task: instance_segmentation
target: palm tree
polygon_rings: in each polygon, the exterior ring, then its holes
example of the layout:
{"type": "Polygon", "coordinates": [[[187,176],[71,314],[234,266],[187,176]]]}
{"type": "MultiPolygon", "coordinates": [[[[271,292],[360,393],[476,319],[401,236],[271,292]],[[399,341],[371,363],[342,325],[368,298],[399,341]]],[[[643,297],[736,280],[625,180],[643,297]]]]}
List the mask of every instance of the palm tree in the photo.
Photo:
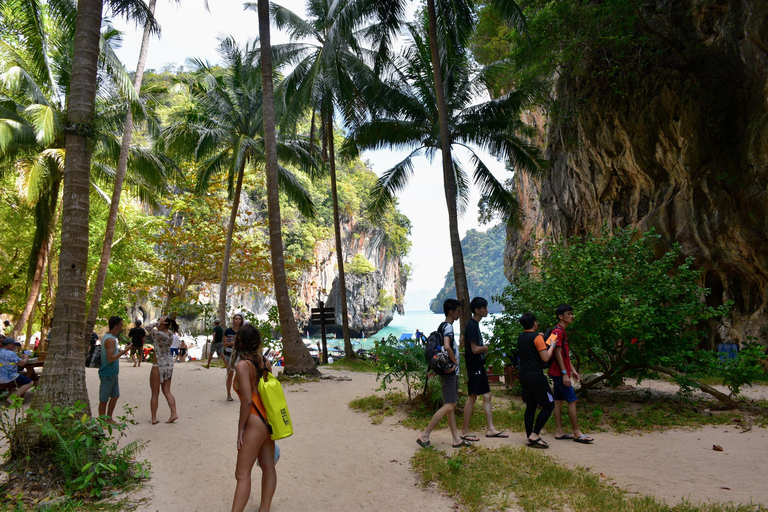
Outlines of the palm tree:
{"type": "MultiPolygon", "coordinates": [[[[314,135],[315,116],[319,114],[324,159],[328,164],[331,186],[342,325],[346,357],[355,359],[355,353],[350,340],[346,288],[337,185],[334,139],[334,121],[336,108],[342,113],[345,123],[357,119],[366,106],[362,102],[365,88],[375,82],[375,75],[361,56],[366,55],[373,61],[373,54],[363,49],[354,30],[355,23],[365,19],[365,12],[356,11],[353,19],[343,15],[357,8],[355,0],[332,2],[324,0],[310,0],[308,4],[309,20],[304,20],[289,10],[276,5],[272,6],[272,15],[278,27],[289,30],[294,39],[312,38],[307,42],[296,42],[277,46],[272,50],[295,66],[279,87],[287,112],[286,125],[291,127],[292,122],[311,112],[311,131],[314,135]]],[[[366,35],[374,30],[369,28],[366,35]]]]}
{"type": "MultiPolygon", "coordinates": [[[[239,209],[245,170],[264,167],[265,154],[261,114],[262,104],[261,70],[258,65],[259,51],[254,43],[248,43],[242,50],[231,37],[221,41],[219,51],[226,65],[224,71],[198,60],[191,61],[197,67],[190,86],[193,103],[188,109],[178,112],[165,134],[166,145],[171,152],[198,161],[196,192],[201,193],[208,189],[211,177],[222,172],[227,172],[230,198],[233,202],[227,234],[220,287],[218,313],[220,318],[226,318],[226,301],[232,240],[239,209]]],[[[302,214],[308,217],[315,216],[315,208],[309,194],[295,175],[283,166],[278,166],[278,186],[297,206],[302,214]]],[[[289,139],[281,138],[277,149],[282,162],[294,164],[313,174],[314,165],[308,141],[300,138],[289,139]]]]}
{"type": "MultiPolygon", "coordinates": [[[[131,146],[134,124],[133,114],[130,107],[127,112],[123,133],[111,200],[97,276],[93,289],[91,300],[86,319],[86,323],[83,335],[85,339],[90,339],[90,333],[93,332],[105,282],[120,202],[131,146]]],[[[150,36],[152,35],[152,20],[148,20],[144,26],[143,36],[133,84],[136,94],[140,93],[147,56],[150,36]]],[[[149,0],[148,7],[149,12],[154,16],[156,0],[149,0]]]]}
{"type": "MultiPolygon", "coordinates": [[[[53,2],[45,11],[38,11],[35,3],[14,1],[6,4],[0,14],[5,26],[14,29],[0,46],[0,96],[5,100],[0,108],[0,173],[19,171],[17,182],[20,196],[34,207],[36,226],[35,241],[30,253],[28,300],[14,327],[15,332],[20,332],[28,318],[31,329],[31,315],[37,300],[51,246],[53,228],[56,224],[57,208],[65,158],[64,143],[65,98],[62,93],[68,89],[71,64],[69,49],[72,43],[76,10],[73,2],[53,2]]],[[[115,32],[108,30],[102,35],[102,49],[101,68],[105,77],[111,76],[116,87],[109,87],[116,94],[125,88],[128,77],[112,49],[110,41],[115,32]]],[[[103,163],[113,160],[110,121],[100,124],[95,146],[96,154],[103,163]]],[[[108,166],[106,172],[98,174],[92,185],[98,191],[96,182],[110,181],[108,166]]],[[[114,105],[107,104],[107,110],[114,111],[114,105]]]]}
{"type": "MultiPolygon", "coordinates": [[[[81,338],[85,319],[85,301],[87,289],[88,223],[92,146],[90,139],[94,132],[93,124],[96,101],[98,61],[103,2],[99,0],[78,0],[77,5],[71,65],[71,78],[66,101],[67,109],[65,128],[65,162],[62,213],[61,249],[59,259],[59,280],[56,295],[54,319],[45,372],[41,378],[39,391],[33,400],[33,407],[39,408],[48,403],[64,406],[73,405],[77,400],[89,404],[85,383],[83,356],[86,347],[81,338]]],[[[130,16],[142,23],[152,18],[141,2],[122,2],[115,0],[112,10],[117,14],[130,16]]]]}
{"type": "MultiPolygon", "coordinates": [[[[530,104],[538,90],[535,86],[527,91],[514,91],[498,99],[472,105],[475,98],[485,90],[482,76],[471,72],[465,55],[455,54],[444,64],[439,77],[445,76],[445,109],[448,126],[448,144],[444,144],[440,128],[439,102],[434,87],[435,74],[431,71],[432,51],[415,25],[410,25],[413,44],[404,51],[401,57],[398,75],[376,92],[379,104],[368,120],[353,127],[345,144],[348,151],[389,147],[408,147],[413,149],[407,157],[381,176],[375,189],[371,191],[372,202],[370,208],[374,217],[380,216],[386,207],[394,201],[396,192],[405,187],[414,170],[412,158],[424,154],[431,158],[437,151],[448,152],[450,179],[444,175],[452,244],[454,236],[458,236],[457,219],[460,205],[466,205],[469,181],[460,163],[452,157],[452,147],[462,147],[470,152],[474,178],[490,208],[498,212],[510,222],[514,221],[517,210],[516,198],[491,173],[474,148],[483,148],[507,161],[517,170],[537,172],[546,167],[546,162],[540,158],[537,148],[520,137],[532,134],[520,119],[520,113],[530,104]]],[[[463,272],[463,259],[459,242],[458,249],[453,251],[454,273],[458,267],[463,272]]]]}
{"type": "Polygon", "coordinates": [[[278,185],[279,179],[275,103],[273,85],[273,75],[272,52],[270,36],[269,0],[259,0],[257,7],[259,30],[263,95],[263,110],[264,136],[269,224],[269,233],[273,278],[282,334],[283,353],[285,357],[287,374],[318,374],[315,364],[303,342],[296,323],[288,291],[283,246],[278,185]]]}
{"type": "MultiPolygon", "coordinates": [[[[427,0],[427,26],[431,65],[433,75],[434,99],[437,109],[445,195],[448,208],[450,240],[457,296],[465,306],[462,311],[460,331],[462,336],[470,315],[468,306],[469,298],[465,269],[458,227],[458,213],[456,207],[457,189],[450,148],[451,136],[443,79],[442,69],[454,56],[463,54],[472,31],[474,6],[473,0],[438,0],[437,6],[434,0],[427,0]]],[[[385,36],[397,31],[403,23],[402,17],[406,0],[367,0],[365,9],[373,5],[382,25],[377,31],[384,45],[392,39],[385,36]]],[[[494,6],[501,17],[521,31],[525,30],[524,16],[521,9],[514,0],[489,0],[485,3],[494,6]]],[[[384,55],[386,51],[380,50],[379,54],[384,55]]]]}

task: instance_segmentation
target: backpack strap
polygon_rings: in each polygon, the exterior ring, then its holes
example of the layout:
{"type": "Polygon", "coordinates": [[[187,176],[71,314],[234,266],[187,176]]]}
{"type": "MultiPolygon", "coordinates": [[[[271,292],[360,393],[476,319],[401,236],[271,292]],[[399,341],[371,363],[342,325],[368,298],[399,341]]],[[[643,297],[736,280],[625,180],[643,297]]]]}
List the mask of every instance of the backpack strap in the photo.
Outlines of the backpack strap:
{"type": "Polygon", "coordinates": [[[268,422],[265,416],[261,411],[259,407],[253,400],[253,396],[255,393],[258,398],[257,385],[256,368],[252,361],[245,359],[249,364],[249,372],[250,380],[252,388],[252,396],[253,408],[256,409],[257,413],[260,418],[265,424],[270,435],[272,434],[272,427],[268,422]]]}

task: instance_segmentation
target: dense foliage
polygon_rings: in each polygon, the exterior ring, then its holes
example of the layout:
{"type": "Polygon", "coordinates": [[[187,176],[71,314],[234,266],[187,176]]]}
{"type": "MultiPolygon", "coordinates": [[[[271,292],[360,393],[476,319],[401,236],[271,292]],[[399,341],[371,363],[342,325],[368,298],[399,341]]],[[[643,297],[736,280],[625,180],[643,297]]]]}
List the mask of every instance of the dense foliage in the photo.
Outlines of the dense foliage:
{"type": "MultiPolygon", "coordinates": [[[[533,273],[518,274],[499,299],[506,311],[494,325],[495,360],[499,360],[501,352],[512,353],[516,347],[517,335],[522,331],[517,319],[525,312],[534,312],[542,330],[555,324],[554,311],[559,304],[568,303],[575,309],[575,320],[568,330],[570,345],[577,360],[601,371],[602,376],[583,385],[587,387],[599,379],[614,383],[630,371],[642,379],[661,369],[671,369],[684,375],[679,380],[682,385],[694,385],[688,377],[702,371],[712,362],[712,352],[697,350],[708,331],[698,328],[704,320],[726,314],[728,304],[714,309],[700,300],[709,292],[701,286],[700,271],[693,269],[691,258],[683,259],[676,245],[657,257],[659,236],[650,231],[640,235],[635,230],[625,229],[610,234],[606,230],[599,236],[590,236],[583,240],[573,239],[566,244],[545,244],[542,257],[532,258],[533,273]]],[[[729,385],[740,385],[732,379],[729,385]]]]}
{"type": "MultiPolygon", "coordinates": [[[[505,226],[501,223],[484,232],[473,229],[469,230],[462,240],[462,245],[470,297],[480,296],[486,298],[489,302],[489,313],[499,313],[502,309],[501,304],[492,298],[501,294],[507,282],[504,272],[503,256],[506,240],[505,226]]],[[[456,297],[453,269],[450,269],[445,278],[445,283],[437,295],[430,303],[430,310],[435,313],[442,314],[444,299],[456,297]]]]}

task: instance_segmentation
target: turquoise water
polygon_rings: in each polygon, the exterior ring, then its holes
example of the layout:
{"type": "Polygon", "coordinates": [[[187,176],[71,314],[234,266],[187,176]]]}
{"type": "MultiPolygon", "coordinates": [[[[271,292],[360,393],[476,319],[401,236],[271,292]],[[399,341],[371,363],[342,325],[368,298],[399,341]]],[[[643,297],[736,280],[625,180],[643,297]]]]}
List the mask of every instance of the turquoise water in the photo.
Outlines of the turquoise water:
{"type": "MultiPolygon", "coordinates": [[[[390,335],[394,335],[398,340],[402,333],[415,333],[416,329],[428,336],[432,331],[436,330],[439,325],[446,317],[441,314],[435,314],[430,311],[412,311],[402,315],[396,314],[389,325],[371,337],[364,339],[357,338],[352,340],[353,345],[355,349],[361,348],[370,349],[374,349],[374,340],[378,341],[390,335]]],[[[328,346],[331,347],[337,346],[343,349],[343,339],[328,339],[328,346]]],[[[489,334],[486,327],[490,326],[490,317],[482,323],[484,334],[489,334]]],[[[316,338],[312,338],[313,342],[316,338]]]]}

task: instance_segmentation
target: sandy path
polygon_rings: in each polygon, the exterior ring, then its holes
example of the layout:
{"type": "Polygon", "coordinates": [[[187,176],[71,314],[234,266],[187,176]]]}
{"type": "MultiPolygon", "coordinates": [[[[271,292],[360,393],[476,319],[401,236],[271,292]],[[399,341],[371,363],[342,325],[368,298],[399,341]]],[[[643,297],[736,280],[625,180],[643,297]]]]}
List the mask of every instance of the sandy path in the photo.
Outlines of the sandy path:
{"type": "MultiPolygon", "coordinates": [[[[372,425],[367,415],[357,413],[349,409],[348,404],[353,398],[370,394],[376,389],[375,375],[328,371],[329,375],[351,376],[351,382],[325,380],[284,387],[296,434],[279,442],[283,454],[278,465],[278,484],[272,511],[369,511],[418,510],[423,512],[452,510],[454,502],[438,493],[422,491],[410,469],[409,459],[417,448],[415,432],[392,424],[372,425]]],[[[130,439],[138,438],[151,441],[140,457],[151,461],[153,474],[149,483],[139,496],[147,498],[137,511],[181,512],[229,510],[235,486],[234,471],[236,458],[235,439],[239,402],[226,402],[224,387],[225,370],[218,368],[204,369],[197,362],[176,365],[172,386],[180,418],[175,424],[149,424],[149,366],[136,368],[122,360],[120,375],[121,397],[117,408],[126,403],[136,406],[135,417],[139,424],[131,427],[130,439]]],[[[86,369],[90,402],[97,405],[98,377],[95,370],[86,369]]],[[[254,468],[255,481],[248,511],[258,510],[260,470],[254,468]]],[[[168,416],[168,408],[161,394],[158,418],[164,421],[168,416]]],[[[438,433],[434,439],[449,441],[448,436],[438,433]]]]}
{"type": "MultiPolygon", "coordinates": [[[[360,510],[389,512],[393,510],[444,511],[454,509],[453,501],[435,492],[421,491],[410,468],[409,458],[419,449],[415,442],[416,431],[400,427],[392,417],[380,425],[372,425],[367,415],[348,409],[349,400],[375,392],[375,375],[328,370],[327,375],[350,377],[351,381],[325,380],[284,387],[297,434],[280,442],[282,457],[278,467],[278,486],[273,505],[273,511],[339,511],[360,510]]],[[[204,369],[196,362],[176,366],[172,390],[177,398],[180,420],[172,425],[149,423],[149,367],[134,368],[122,361],[120,378],[122,395],[119,404],[137,405],[135,419],[141,423],[131,427],[129,439],[140,438],[151,442],[141,457],[152,462],[153,478],[138,497],[145,497],[138,511],[228,511],[234,489],[235,441],[238,402],[226,402],[224,388],[225,370],[218,368],[204,369]]],[[[768,489],[764,484],[768,445],[768,430],[755,427],[747,434],[728,426],[637,435],[594,434],[596,444],[588,446],[544,436],[551,446],[547,453],[566,463],[582,465],[629,491],[655,495],[673,504],[683,497],[698,500],[768,503],[768,489]],[[724,452],[712,451],[712,444],[722,445],[724,452]]],[[[87,369],[88,390],[95,410],[99,380],[95,370],[87,369]]],[[[482,439],[481,446],[522,445],[523,435],[513,434],[509,440],[482,439]]],[[[435,431],[431,439],[439,450],[451,451],[447,429],[435,431]]],[[[258,509],[259,486],[256,480],[249,510],[258,509]]],[[[161,395],[159,419],[166,419],[169,411],[161,395]]],[[[255,467],[254,477],[261,475],[255,467]]]]}

